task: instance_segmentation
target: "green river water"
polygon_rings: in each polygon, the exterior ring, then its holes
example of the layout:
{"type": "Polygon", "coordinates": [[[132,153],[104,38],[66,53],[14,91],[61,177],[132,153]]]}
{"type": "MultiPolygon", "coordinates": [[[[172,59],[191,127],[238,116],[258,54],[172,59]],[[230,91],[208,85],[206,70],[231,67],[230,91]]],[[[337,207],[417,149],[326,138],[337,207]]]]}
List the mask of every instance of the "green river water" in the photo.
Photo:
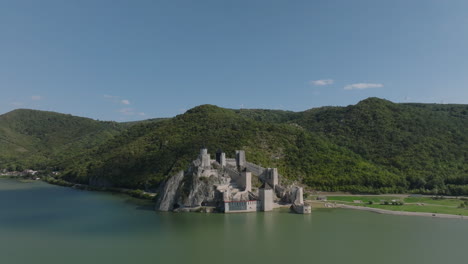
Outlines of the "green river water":
{"type": "Polygon", "coordinates": [[[122,195],[83,191],[51,185],[41,182],[24,183],[9,179],[0,179],[0,264],[33,263],[61,264],[72,263],[230,263],[388,263],[426,263],[468,263],[466,252],[468,237],[468,224],[466,220],[386,215],[343,209],[314,209],[311,215],[296,215],[284,210],[266,213],[232,214],[174,213],[155,213],[152,206],[122,195]]]}

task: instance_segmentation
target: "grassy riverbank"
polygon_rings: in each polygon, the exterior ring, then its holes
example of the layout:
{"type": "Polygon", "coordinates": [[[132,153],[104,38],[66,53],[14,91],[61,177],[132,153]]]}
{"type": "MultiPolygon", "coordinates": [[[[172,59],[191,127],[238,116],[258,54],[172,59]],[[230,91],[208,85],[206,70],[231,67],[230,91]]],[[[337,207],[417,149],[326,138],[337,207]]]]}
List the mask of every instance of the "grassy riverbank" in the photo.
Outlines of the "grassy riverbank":
{"type": "Polygon", "coordinates": [[[408,212],[433,213],[434,214],[447,214],[468,216],[468,208],[463,207],[468,200],[467,198],[454,198],[430,197],[426,196],[420,197],[414,197],[399,195],[391,196],[393,195],[377,196],[357,196],[351,195],[349,196],[328,196],[326,202],[321,202],[324,203],[341,204],[381,209],[393,211],[408,212]],[[403,203],[397,206],[396,203],[403,203]]]}

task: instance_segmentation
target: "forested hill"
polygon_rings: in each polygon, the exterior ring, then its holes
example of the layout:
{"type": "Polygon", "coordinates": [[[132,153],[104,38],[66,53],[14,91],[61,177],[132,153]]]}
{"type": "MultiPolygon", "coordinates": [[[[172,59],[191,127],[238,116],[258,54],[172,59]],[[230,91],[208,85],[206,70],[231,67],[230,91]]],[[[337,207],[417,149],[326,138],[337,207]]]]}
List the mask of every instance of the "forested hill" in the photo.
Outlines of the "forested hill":
{"type": "Polygon", "coordinates": [[[406,104],[397,104],[377,98],[369,98],[354,106],[313,109],[302,113],[293,121],[313,133],[317,133],[326,137],[337,145],[347,148],[374,164],[382,166],[406,179],[409,189],[435,189],[446,193],[451,185],[468,185],[468,105],[406,104]]]}
{"type": "MultiPolygon", "coordinates": [[[[343,107],[323,107],[300,112],[272,110],[234,110],[221,108],[211,105],[202,105],[173,118],[134,123],[130,126],[107,122],[87,121],[94,124],[105,137],[95,138],[85,147],[80,143],[65,150],[57,147],[54,162],[63,168],[63,176],[66,180],[85,183],[92,182],[132,188],[153,188],[173,173],[186,167],[196,156],[201,146],[206,146],[213,155],[219,147],[232,157],[236,149],[245,149],[248,160],[266,166],[277,166],[281,174],[320,190],[367,192],[404,192],[411,191],[423,193],[468,194],[468,105],[408,104],[398,104],[376,98],[369,98],[354,105],[343,107]],[[68,152],[75,153],[72,159],[66,157],[68,152]]],[[[46,149],[45,139],[34,135],[35,145],[39,150],[46,149]]],[[[4,135],[3,115],[0,120],[0,135],[4,135]]],[[[62,138],[64,142],[80,139],[77,132],[76,137],[62,138]]],[[[46,127],[51,124],[39,120],[36,125],[46,127]]],[[[22,143],[24,133],[16,133],[22,143]]]]}
{"type": "Polygon", "coordinates": [[[348,150],[337,146],[321,136],[304,130],[295,125],[256,121],[239,115],[234,111],[210,105],[203,105],[190,110],[186,113],[165,121],[135,125],[96,150],[89,153],[80,160],[76,160],[65,174],[66,180],[85,182],[95,178],[121,186],[137,188],[144,186],[155,186],[164,179],[187,166],[197,155],[201,146],[206,146],[212,154],[220,147],[229,157],[233,157],[236,149],[246,150],[248,160],[264,166],[278,167],[282,174],[299,181],[309,182],[312,178],[316,178],[321,187],[333,184],[338,188],[367,190],[366,183],[372,184],[377,188],[389,188],[394,191],[399,186],[403,188],[405,183],[395,174],[389,173],[386,169],[374,165],[348,150]]]}
{"type": "Polygon", "coordinates": [[[0,169],[21,170],[27,168],[44,169],[55,166],[66,158],[70,158],[86,150],[96,146],[124,130],[128,125],[121,124],[114,122],[103,122],[90,119],[52,112],[23,109],[18,109],[2,115],[0,115],[0,169]]]}

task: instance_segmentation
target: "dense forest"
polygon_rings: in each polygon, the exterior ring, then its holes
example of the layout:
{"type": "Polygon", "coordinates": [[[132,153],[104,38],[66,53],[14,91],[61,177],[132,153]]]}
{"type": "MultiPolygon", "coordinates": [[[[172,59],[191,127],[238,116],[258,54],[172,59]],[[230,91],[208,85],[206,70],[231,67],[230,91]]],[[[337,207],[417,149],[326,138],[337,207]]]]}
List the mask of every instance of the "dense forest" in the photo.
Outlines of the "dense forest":
{"type": "Polygon", "coordinates": [[[317,190],[368,193],[397,193],[406,192],[448,194],[453,195],[468,194],[468,105],[410,104],[398,104],[378,98],[369,98],[354,105],[343,107],[323,107],[300,112],[250,109],[232,110],[210,105],[199,106],[173,118],[148,120],[129,123],[104,122],[55,113],[29,110],[17,110],[0,116],[0,169],[33,168],[47,170],[60,170],[62,177],[68,181],[83,183],[102,184],[131,188],[154,189],[169,176],[186,167],[196,156],[200,147],[205,145],[213,154],[219,147],[233,158],[235,149],[245,149],[248,160],[266,167],[278,167],[281,174],[291,181],[301,182],[317,190]]]}
{"type": "Polygon", "coordinates": [[[50,169],[57,166],[65,159],[71,158],[106,141],[125,130],[130,125],[113,122],[105,122],[58,113],[24,109],[18,109],[0,116],[0,169],[17,170],[22,170],[28,168],[32,168],[40,170],[50,169]]]}

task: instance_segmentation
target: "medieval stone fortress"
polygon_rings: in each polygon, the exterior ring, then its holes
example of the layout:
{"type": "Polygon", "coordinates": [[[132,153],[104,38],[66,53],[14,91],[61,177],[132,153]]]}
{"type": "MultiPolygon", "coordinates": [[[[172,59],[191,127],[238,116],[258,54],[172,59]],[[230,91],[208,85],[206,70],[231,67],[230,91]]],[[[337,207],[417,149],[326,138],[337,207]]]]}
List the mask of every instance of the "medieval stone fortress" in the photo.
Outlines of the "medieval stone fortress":
{"type": "Polygon", "coordinates": [[[278,207],[289,205],[294,212],[302,214],[311,213],[311,206],[303,202],[303,188],[298,186],[281,186],[280,181],[282,176],[278,174],[277,168],[265,168],[247,161],[245,151],[241,150],[236,151],[235,158],[226,158],[226,154],[220,150],[216,151],[215,159],[212,159],[206,148],[202,148],[198,157],[191,164],[188,169],[170,177],[161,188],[155,208],[160,211],[215,211],[227,213],[235,213],[265,211],[270,211],[278,207]],[[252,181],[262,184],[259,188],[253,188],[252,181]]]}

